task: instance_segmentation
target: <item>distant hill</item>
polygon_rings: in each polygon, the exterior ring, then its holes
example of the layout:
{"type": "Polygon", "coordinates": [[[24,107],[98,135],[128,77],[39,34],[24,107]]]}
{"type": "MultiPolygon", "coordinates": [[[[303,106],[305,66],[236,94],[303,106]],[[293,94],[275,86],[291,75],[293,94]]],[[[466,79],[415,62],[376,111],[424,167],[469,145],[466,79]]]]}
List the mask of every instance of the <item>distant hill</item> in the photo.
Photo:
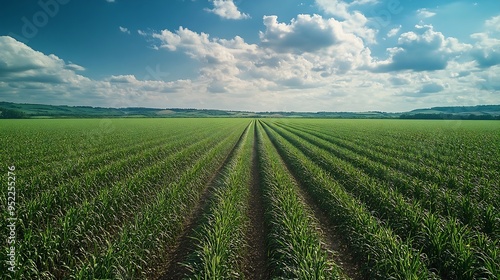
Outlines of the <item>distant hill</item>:
{"type": "Polygon", "coordinates": [[[480,105],[476,106],[466,106],[444,107],[434,107],[426,109],[418,109],[402,114],[399,118],[410,119],[477,119],[500,119],[500,105],[480,105]]]}
{"type": "Polygon", "coordinates": [[[116,117],[230,117],[236,115],[244,116],[244,112],[235,112],[219,110],[178,109],[162,109],[135,107],[119,108],[111,108],[84,106],[51,105],[31,104],[24,104],[5,102],[0,102],[0,111],[7,109],[9,112],[13,111],[17,111],[30,118],[81,118],[116,117]]]}
{"type": "Polygon", "coordinates": [[[311,118],[361,118],[365,119],[369,118],[380,119],[386,118],[421,119],[500,119],[500,105],[488,105],[457,107],[436,107],[425,109],[418,109],[403,113],[391,113],[375,111],[365,112],[259,112],[237,111],[202,109],[191,109],[169,108],[162,109],[138,107],[116,108],[110,108],[83,106],[49,105],[12,103],[0,101],[0,118],[109,118],[144,117],[153,118],[212,117],[243,117],[256,118],[260,117],[311,118]]]}

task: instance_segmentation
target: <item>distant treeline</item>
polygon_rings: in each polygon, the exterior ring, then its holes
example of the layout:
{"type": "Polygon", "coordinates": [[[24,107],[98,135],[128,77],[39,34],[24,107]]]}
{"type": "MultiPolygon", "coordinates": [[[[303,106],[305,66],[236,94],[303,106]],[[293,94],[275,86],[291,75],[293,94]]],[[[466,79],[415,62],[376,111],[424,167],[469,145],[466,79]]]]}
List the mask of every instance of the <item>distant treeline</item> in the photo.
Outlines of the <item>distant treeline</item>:
{"type": "Polygon", "coordinates": [[[399,117],[402,119],[434,119],[439,120],[437,119],[456,120],[500,120],[500,115],[494,116],[495,115],[483,114],[479,115],[471,114],[454,114],[438,113],[434,114],[430,113],[419,113],[417,114],[403,114],[399,117]]]}
{"type": "Polygon", "coordinates": [[[28,117],[24,112],[17,110],[2,108],[0,108],[0,119],[21,119],[28,118],[28,117]]]}
{"type": "Polygon", "coordinates": [[[177,108],[167,108],[163,109],[157,108],[132,107],[122,108],[112,108],[85,106],[51,105],[37,104],[24,104],[0,101],[0,119],[46,118],[126,118],[130,117],[137,118],[141,117],[150,118],[205,118],[209,117],[236,118],[325,118],[362,119],[393,119],[397,118],[406,119],[445,119],[468,120],[500,120],[500,105],[457,106],[451,107],[435,107],[423,109],[418,109],[407,112],[395,113],[377,111],[359,112],[330,112],[326,111],[318,112],[269,111],[263,112],[235,111],[211,109],[177,108]]]}
{"type": "Polygon", "coordinates": [[[446,113],[470,113],[481,112],[485,112],[484,116],[488,114],[486,113],[492,111],[496,112],[500,112],[500,105],[478,105],[476,106],[463,106],[441,107],[433,107],[430,109],[446,113]]]}

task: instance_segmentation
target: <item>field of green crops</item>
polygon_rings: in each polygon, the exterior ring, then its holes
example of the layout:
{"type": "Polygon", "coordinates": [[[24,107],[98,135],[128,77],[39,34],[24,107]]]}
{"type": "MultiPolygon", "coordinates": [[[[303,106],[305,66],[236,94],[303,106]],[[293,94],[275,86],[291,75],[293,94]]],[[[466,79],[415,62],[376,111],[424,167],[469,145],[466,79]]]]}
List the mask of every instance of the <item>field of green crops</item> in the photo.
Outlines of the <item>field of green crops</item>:
{"type": "Polygon", "coordinates": [[[55,120],[0,120],[2,211],[0,233],[3,238],[0,268],[4,279],[382,279],[500,279],[500,121],[338,120],[300,119],[98,119],[55,120]]]}

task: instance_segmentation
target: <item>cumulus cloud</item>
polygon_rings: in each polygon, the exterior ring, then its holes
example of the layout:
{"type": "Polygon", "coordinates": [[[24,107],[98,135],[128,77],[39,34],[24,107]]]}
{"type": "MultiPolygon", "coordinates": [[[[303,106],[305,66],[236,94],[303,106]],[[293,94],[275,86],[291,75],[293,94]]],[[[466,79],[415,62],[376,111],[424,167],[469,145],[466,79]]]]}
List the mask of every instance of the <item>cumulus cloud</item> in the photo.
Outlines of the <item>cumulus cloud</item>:
{"type": "Polygon", "coordinates": [[[4,81],[18,81],[38,83],[64,83],[83,78],[82,76],[76,75],[74,71],[80,71],[85,69],[77,64],[66,64],[63,60],[52,54],[47,56],[40,52],[32,50],[30,47],[8,36],[0,36],[0,48],[3,52],[0,52],[0,75],[4,81]]]}
{"type": "Polygon", "coordinates": [[[368,43],[370,29],[366,29],[366,17],[351,10],[374,2],[361,0],[347,7],[348,18],[329,18],[317,15],[300,15],[290,21],[280,22],[276,16],[266,16],[258,42],[250,43],[239,36],[223,39],[185,28],[157,31],[137,31],[141,36],[158,50],[183,53],[197,61],[198,74],[186,79],[170,81],[115,74],[97,81],[78,74],[86,68],[69,61],[65,62],[56,56],[40,53],[9,37],[0,38],[0,99],[18,102],[48,103],[119,107],[133,106],[211,108],[261,111],[266,110],[324,111],[341,110],[403,110],[447,104],[487,104],[498,103],[500,65],[478,67],[481,56],[491,60],[496,44],[495,17],[485,23],[486,32],[473,36],[474,46],[466,45],[437,31],[431,26],[416,26],[412,31],[401,34],[398,26],[392,36],[398,39],[394,48],[389,48],[385,60],[373,59],[368,43]],[[473,57],[473,53],[478,50],[487,51],[485,55],[473,57]]]}
{"type": "Polygon", "coordinates": [[[477,63],[478,67],[483,68],[487,68],[496,65],[500,64],[500,39],[490,38],[488,34],[484,33],[477,33],[470,35],[476,42],[472,51],[471,50],[471,54],[477,63]]]}
{"type": "Polygon", "coordinates": [[[399,86],[406,85],[410,84],[410,80],[408,78],[400,76],[391,76],[389,79],[390,83],[394,86],[399,86]]]}
{"type": "MultiPolygon", "coordinates": [[[[344,30],[345,26],[340,22],[332,18],[326,19],[319,15],[299,15],[289,23],[279,23],[276,16],[268,16],[264,17],[264,24],[266,28],[265,32],[260,32],[261,48],[265,48],[281,54],[296,54],[295,59],[302,59],[309,62],[312,65],[310,70],[320,72],[323,77],[328,76],[335,72],[344,72],[349,70],[369,63],[370,58],[370,51],[364,44],[362,39],[353,33],[344,30]]],[[[268,61],[276,61],[280,56],[275,55],[268,61]]],[[[291,60],[285,56],[282,60],[291,60]]]]}
{"type": "Polygon", "coordinates": [[[119,30],[123,33],[130,34],[130,30],[127,28],[120,26],[119,25],[119,30]]]}
{"type": "Polygon", "coordinates": [[[197,60],[201,63],[199,80],[205,84],[209,92],[223,93],[228,92],[242,92],[244,88],[250,89],[275,90],[279,88],[316,88],[325,84],[326,78],[353,70],[364,65],[368,65],[371,59],[370,50],[364,46],[363,40],[351,33],[344,32],[339,22],[333,19],[324,19],[318,15],[299,15],[288,24],[278,22],[277,16],[267,16],[263,18],[266,30],[260,33],[261,44],[250,44],[246,42],[239,36],[229,39],[212,38],[206,33],[198,33],[182,27],[175,31],[165,30],[150,35],[158,41],[157,49],[165,49],[171,51],[180,51],[197,60]]]}
{"type": "Polygon", "coordinates": [[[112,83],[136,83],[137,81],[136,77],[133,75],[116,75],[118,76],[113,75],[112,76],[106,79],[108,81],[112,83]]]}
{"type": "Polygon", "coordinates": [[[237,36],[229,40],[216,38],[212,38],[207,34],[194,32],[186,28],[180,27],[177,31],[164,30],[158,33],[153,33],[151,36],[159,41],[158,49],[165,49],[171,51],[180,51],[185,53],[192,58],[201,62],[200,74],[198,81],[205,86],[206,91],[217,93],[228,92],[232,90],[236,91],[247,85],[248,87],[249,83],[241,78],[242,73],[253,67],[260,51],[256,45],[246,43],[241,37],[237,36]]]}
{"type": "Polygon", "coordinates": [[[460,43],[457,39],[450,37],[446,37],[440,32],[434,31],[433,25],[416,25],[414,31],[404,33],[400,35],[397,46],[388,49],[389,59],[385,61],[379,62],[375,69],[377,71],[398,71],[402,70],[429,71],[445,69],[449,61],[470,49],[470,45],[460,43]]]}
{"type": "Polygon", "coordinates": [[[485,26],[491,31],[496,32],[500,32],[500,15],[493,17],[485,22],[485,26]]]}
{"type": "Polygon", "coordinates": [[[240,37],[238,36],[230,40],[214,38],[210,38],[208,34],[202,32],[200,33],[194,32],[186,28],[180,27],[175,33],[168,30],[164,30],[159,33],[153,33],[152,37],[160,41],[158,48],[163,48],[171,51],[175,51],[179,49],[193,58],[209,64],[218,64],[236,61],[235,60],[235,55],[239,54],[243,55],[252,53],[257,47],[256,45],[248,44],[240,37]]]}
{"type": "Polygon", "coordinates": [[[487,68],[496,65],[500,65],[500,38],[500,20],[500,16],[497,16],[485,21],[485,32],[472,34],[471,37],[475,42],[475,43],[471,52],[472,57],[474,58],[479,68],[487,68]]]}
{"type": "Polygon", "coordinates": [[[436,13],[429,10],[429,9],[424,8],[416,11],[417,15],[418,18],[423,19],[432,17],[436,15],[436,13]]]}
{"type": "Polygon", "coordinates": [[[85,68],[79,65],[75,64],[71,62],[68,62],[68,64],[66,64],[64,68],[67,69],[74,71],[85,71],[85,68]]]}
{"type": "Polygon", "coordinates": [[[292,19],[291,24],[279,23],[276,16],[264,16],[263,20],[266,28],[265,32],[260,32],[260,38],[263,46],[269,47],[280,52],[296,51],[297,52],[311,52],[337,44],[341,42],[347,36],[344,32],[340,23],[334,19],[324,19],[318,15],[297,15],[297,19],[292,19]]]}
{"type": "Polygon", "coordinates": [[[349,3],[341,0],[316,0],[315,2],[317,6],[327,14],[332,15],[341,21],[343,27],[346,32],[352,33],[360,37],[368,43],[375,43],[375,38],[376,30],[368,27],[369,19],[365,15],[358,11],[353,9],[353,8],[366,5],[370,5],[378,3],[378,1],[372,0],[356,0],[349,3]]]}
{"type": "Polygon", "coordinates": [[[492,67],[488,69],[488,71],[478,73],[477,76],[476,85],[478,88],[498,94],[500,90],[500,66],[498,65],[492,67]]]}
{"type": "Polygon", "coordinates": [[[316,0],[316,5],[321,9],[327,13],[333,15],[342,19],[348,19],[351,15],[350,10],[354,7],[358,7],[364,5],[371,5],[380,2],[376,0],[355,0],[348,3],[348,2],[341,0],[316,0]]]}
{"type": "Polygon", "coordinates": [[[420,94],[428,94],[440,92],[444,90],[444,86],[439,83],[435,82],[427,84],[424,84],[418,92],[420,94]]]}
{"type": "Polygon", "coordinates": [[[336,16],[343,19],[348,18],[350,15],[349,11],[350,5],[347,3],[341,0],[315,0],[316,4],[324,11],[329,14],[336,16]]]}
{"type": "Polygon", "coordinates": [[[392,29],[387,33],[387,36],[388,38],[396,36],[399,32],[402,26],[400,24],[399,26],[392,29]]]}
{"type": "Polygon", "coordinates": [[[375,38],[377,31],[369,27],[370,21],[365,15],[356,11],[350,15],[347,19],[342,22],[342,25],[345,32],[353,34],[361,38],[368,43],[375,44],[376,40],[375,38]]]}
{"type": "Polygon", "coordinates": [[[213,13],[219,16],[224,19],[228,19],[237,20],[246,19],[250,18],[250,15],[243,13],[238,10],[238,8],[233,1],[234,0],[212,0],[214,7],[215,8],[211,9],[206,8],[205,10],[208,12],[213,13]]]}
{"type": "Polygon", "coordinates": [[[86,70],[82,66],[69,62],[68,63],[52,54],[47,55],[34,50],[25,44],[7,36],[0,36],[0,81],[0,99],[15,102],[29,102],[45,104],[57,104],[103,106],[118,107],[142,105],[156,107],[160,104],[170,104],[183,107],[189,104],[184,102],[193,102],[193,98],[188,96],[182,96],[185,91],[197,92],[202,90],[199,86],[193,85],[190,80],[180,80],[168,82],[158,81],[142,81],[131,75],[124,75],[112,76],[103,80],[92,80],[75,72],[86,70]]]}

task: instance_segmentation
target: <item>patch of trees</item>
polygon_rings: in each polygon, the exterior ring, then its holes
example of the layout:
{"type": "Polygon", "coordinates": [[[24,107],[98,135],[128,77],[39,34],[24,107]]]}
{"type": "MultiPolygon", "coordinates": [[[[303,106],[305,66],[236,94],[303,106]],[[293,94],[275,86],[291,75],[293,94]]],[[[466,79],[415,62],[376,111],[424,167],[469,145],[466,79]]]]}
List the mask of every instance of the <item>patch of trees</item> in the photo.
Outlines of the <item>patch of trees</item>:
{"type": "Polygon", "coordinates": [[[500,115],[480,114],[458,114],[436,113],[418,113],[416,114],[403,114],[399,117],[402,119],[436,119],[457,120],[500,120],[500,115]]]}
{"type": "Polygon", "coordinates": [[[0,108],[0,119],[21,119],[28,118],[28,117],[24,112],[17,110],[10,109],[4,108],[0,108]]]}

